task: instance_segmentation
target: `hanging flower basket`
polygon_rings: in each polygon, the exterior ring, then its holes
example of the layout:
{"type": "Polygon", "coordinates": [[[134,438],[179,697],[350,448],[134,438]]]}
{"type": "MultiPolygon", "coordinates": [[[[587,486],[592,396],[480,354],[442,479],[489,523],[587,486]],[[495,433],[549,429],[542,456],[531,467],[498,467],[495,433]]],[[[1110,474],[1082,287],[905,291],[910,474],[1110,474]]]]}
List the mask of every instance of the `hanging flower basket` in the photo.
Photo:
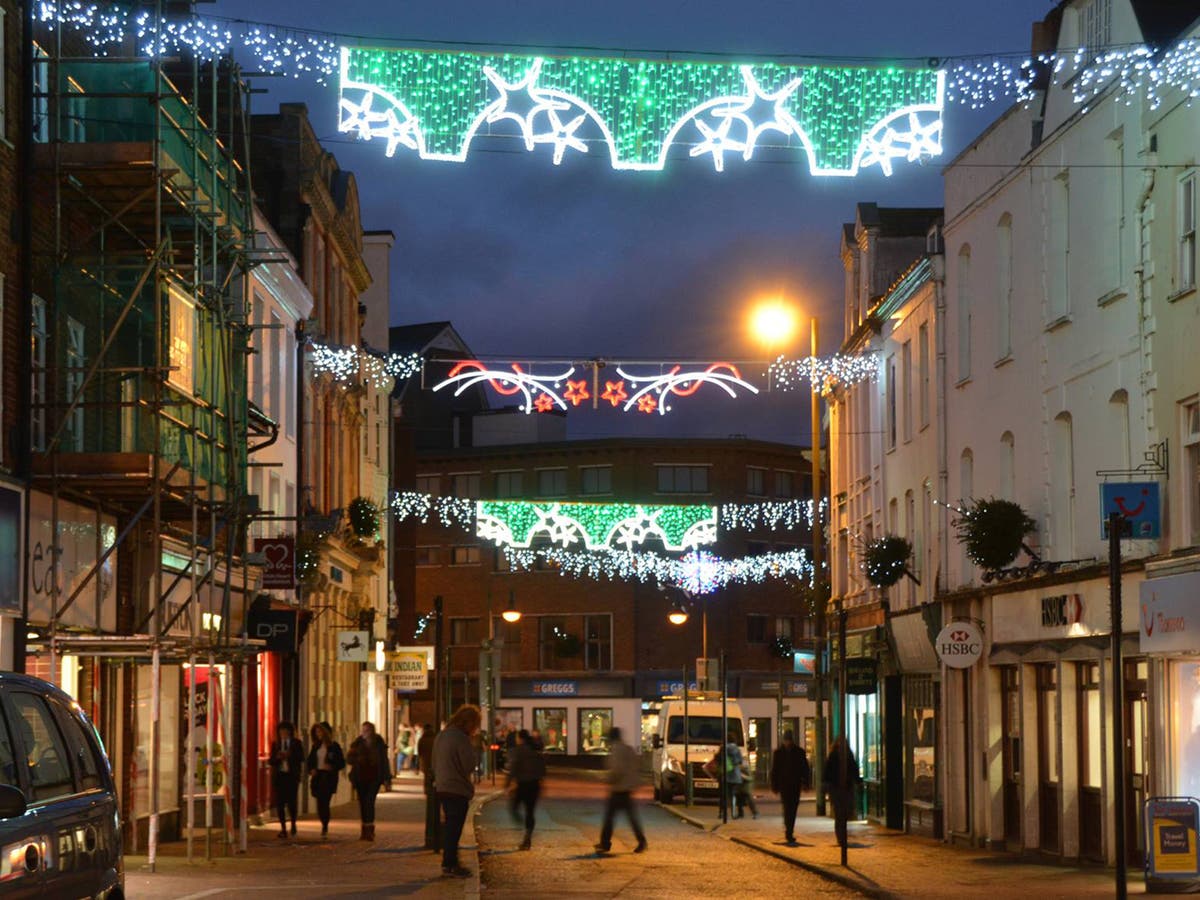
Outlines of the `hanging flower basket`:
{"type": "Polygon", "coordinates": [[[565,632],[560,632],[556,634],[554,646],[555,657],[566,659],[579,656],[582,650],[582,645],[579,637],[573,634],[565,632]]]}
{"type": "Polygon", "coordinates": [[[998,571],[1013,562],[1023,548],[1025,536],[1036,531],[1036,522],[1017,504],[1012,501],[990,498],[973,501],[953,523],[958,532],[957,540],[966,546],[968,558],[986,571],[998,571]]]}
{"type": "Polygon", "coordinates": [[[868,579],[875,587],[886,588],[897,583],[907,571],[907,562],[912,552],[912,544],[905,538],[893,535],[886,535],[870,542],[865,549],[863,566],[868,579]]]}
{"type": "Polygon", "coordinates": [[[301,530],[296,543],[296,554],[295,573],[298,584],[305,589],[311,589],[316,586],[319,572],[321,538],[313,532],[301,530]]]}
{"type": "Polygon", "coordinates": [[[770,646],[770,652],[773,657],[784,659],[791,659],[793,652],[793,645],[791,639],[785,635],[779,635],[774,638],[770,646]]]}
{"type": "Polygon", "coordinates": [[[367,539],[374,537],[379,529],[379,512],[374,503],[364,497],[357,497],[350,502],[348,511],[351,527],[355,535],[360,538],[367,539]]]}

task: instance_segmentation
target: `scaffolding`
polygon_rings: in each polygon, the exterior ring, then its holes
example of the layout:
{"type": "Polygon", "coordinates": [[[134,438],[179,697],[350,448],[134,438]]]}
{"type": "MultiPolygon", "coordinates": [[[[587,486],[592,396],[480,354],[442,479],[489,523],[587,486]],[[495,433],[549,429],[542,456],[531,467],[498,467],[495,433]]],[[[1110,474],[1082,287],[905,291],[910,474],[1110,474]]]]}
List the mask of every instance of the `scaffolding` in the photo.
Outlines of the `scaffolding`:
{"type": "MultiPolygon", "coordinates": [[[[261,646],[234,636],[233,624],[245,618],[249,580],[244,551],[249,505],[245,487],[248,439],[261,431],[247,397],[247,275],[256,258],[246,142],[248,93],[241,73],[233,62],[87,55],[60,29],[36,34],[33,68],[34,287],[31,392],[32,477],[56,559],[66,532],[80,527],[64,509],[94,510],[94,554],[85,572],[54,572],[44,596],[30,599],[27,619],[39,628],[50,679],[57,682],[63,653],[92,660],[104,708],[97,710],[109,744],[120,744],[122,760],[116,766],[125,819],[136,849],[139,813],[147,813],[147,850],[154,869],[160,826],[161,665],[184,664],[188,682],[187,767],[198,764],[194,734],[197,668],[230,664],[232,760],[224,821],[238,821],[245,841],[244,664],[261,646]],[[141,715],[149,715],[147,809],[135,809],[139,766],[129,764],[141,715]],[[150,708],[138,713],[137,668],[150,667],[150,708]]],[[[211,856],[214,732],[211,710],[204,751],[207,851],[211,856]]],[[[187,772],[187,852],[192,856],[197,774],[187,772]]]]}

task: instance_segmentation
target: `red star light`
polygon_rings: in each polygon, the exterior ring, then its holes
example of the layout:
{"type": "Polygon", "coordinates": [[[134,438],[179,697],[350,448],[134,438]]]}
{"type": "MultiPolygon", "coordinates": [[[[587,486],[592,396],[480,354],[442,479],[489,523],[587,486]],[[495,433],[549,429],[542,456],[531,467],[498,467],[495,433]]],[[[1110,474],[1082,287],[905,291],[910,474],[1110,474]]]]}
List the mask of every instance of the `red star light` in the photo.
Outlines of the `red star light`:
{"type": "Polygon", "coordinates": [[[638,399],[637,407],[639,411],[649,414],[654,412],[658,404],[654,397],[647,393],[638,399]]]}
{"type": "Polygon", "coordinates": [[[610,402],[614,408],[629,397],[624,388],[624,379],[615,382],[609,381],[605,382],[606,387],[605,391],[601,394],[601,398],[610,402]]]}
{"type": "Polygon", "coordinates": [[[584,401],[590,398],[590,394],[587,390],[586,380],[581,380],[577,381],[567,380],[568,388],[564,395],[566,399],[570,401],[572,405],[577,407],[584,401]]]}
{"type": "Polygon", "coordinates": [[[534,406],[540,414],[550,411],[553,407],[553,401],[547,394],[543,393],[534,401],[534,406]]]}

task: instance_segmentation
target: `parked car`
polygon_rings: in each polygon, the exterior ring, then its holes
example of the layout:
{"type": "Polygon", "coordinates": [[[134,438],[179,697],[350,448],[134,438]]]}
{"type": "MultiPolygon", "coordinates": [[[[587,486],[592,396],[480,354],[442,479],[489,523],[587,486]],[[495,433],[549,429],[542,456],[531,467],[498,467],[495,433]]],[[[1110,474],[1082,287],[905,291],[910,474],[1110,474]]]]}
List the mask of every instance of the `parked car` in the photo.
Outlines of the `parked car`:
{"type": "Polygon", "coordinates": [[[46,897],[91,897],[103,900],[123,900],[124,879],[119,811],[111,768],[99,736],[77,702],[58,688],[32,676],[0,671],[0,896],[7,898],[46,897]]]}

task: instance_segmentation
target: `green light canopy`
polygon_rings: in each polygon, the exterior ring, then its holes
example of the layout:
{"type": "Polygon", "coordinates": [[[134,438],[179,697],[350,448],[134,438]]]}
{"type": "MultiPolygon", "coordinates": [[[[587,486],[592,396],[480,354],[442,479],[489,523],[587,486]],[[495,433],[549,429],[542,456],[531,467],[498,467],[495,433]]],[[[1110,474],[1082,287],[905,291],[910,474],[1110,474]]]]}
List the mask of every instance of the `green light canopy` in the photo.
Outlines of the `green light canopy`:
{"type": "Polygon", "coordinates": [[[802,148],[813,174],[851,176],[863,167],[877,165],[888,175],[894,160],[915,160],[940,154],[945,74],[931,68],[788,65],[767,62],[748,64],[620,58],[586,58],[392,49],[341,48],[339,129],[367,139],[384,138],[388,157],[402,146],[428,159],[464,162],[477,134],[518,136],[528,152],[542,145],[552,148],[555,165],[568,153],[605,153],[615,169],[660,170],[673,144],[685,148],[692,157],[707,156],[721,172],[727,153],[748,160],[765,143],[802,148]]]}
{"type": "Polygon", "coordinates": [[[587,549],[634,549],[649,539],[659,538],[667,551],[680,551],[716,541],[716,508],[708,505],[645,505],[625,503],[604,504],[512,501],[478,501],[475,532],[480,536],[501,546],[529,548],[539,535],[563,547],[582,542],[587,549]]]}

